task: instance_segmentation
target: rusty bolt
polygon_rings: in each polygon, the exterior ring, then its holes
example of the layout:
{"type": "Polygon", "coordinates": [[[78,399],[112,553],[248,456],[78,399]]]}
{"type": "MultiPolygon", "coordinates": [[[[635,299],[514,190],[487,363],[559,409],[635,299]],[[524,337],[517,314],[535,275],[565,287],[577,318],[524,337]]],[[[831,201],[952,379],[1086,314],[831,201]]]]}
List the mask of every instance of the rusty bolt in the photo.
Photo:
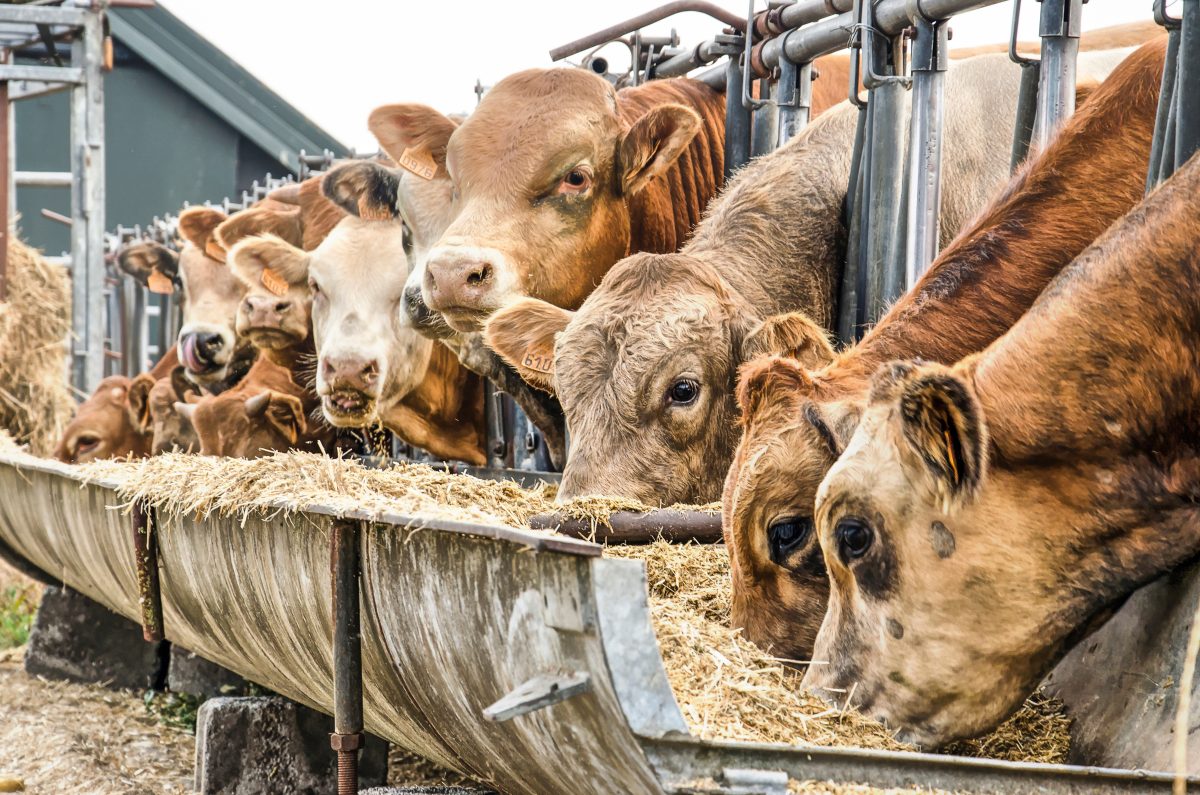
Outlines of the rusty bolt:
{"type": "Polygon", "coordinates": [[[359,750],[363,746],[364,735],[361,733],[341,734],[337,733],[331,733],[330,738],[330,745],[333,750],[341,752],[350,752],[359,750]]]}

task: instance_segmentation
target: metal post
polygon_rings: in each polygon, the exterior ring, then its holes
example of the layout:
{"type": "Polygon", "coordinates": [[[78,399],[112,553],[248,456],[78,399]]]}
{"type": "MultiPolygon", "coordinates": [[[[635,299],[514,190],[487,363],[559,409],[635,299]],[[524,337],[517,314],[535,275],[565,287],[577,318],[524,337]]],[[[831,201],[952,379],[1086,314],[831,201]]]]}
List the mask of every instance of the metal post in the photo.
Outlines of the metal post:
{"type": "Polygon", "coordinates": [[[1013,139],[1010,161],[1010,172],[1015,172],[1028,155],[1034,129],[1038,104],[1038,89],[1041,71],[1041,60],[1028,58],[1017,54],[1021,0],[1014,0],[1009,47],[1009,59],[1021,67],[1021,74],[1013,139]]]}
{"type": "MultiPolygon", "coordinates": [[[[1162,79],[1146,183],[1147,194],[1159,183],[1164,161],[1167,157],[1166,143],[1171,113],[1174,105],[1179,47],[1181,34],[1178,27],[1170,26],[1162,79]]],[[[1165,0],[1156,0],[1156,15],[1163,7],[1165,0]]],[[[1173,163],[1174,149],[1169,155],[1173,163]]],[[[1160,18],[1166,22],[1165,12],[1160,18]]]]}
{"type": "Polygon", "coordinates": [[[158,555],[158,529],[154,510],[140,500],[134,502],[132,510],[132,524],[136,571],[144,639],[149,642],[161,641],[164,637],[158,555]]]}
{"type": "Polygon", "coordinates": [[[333,593],[334,732],[330,736],[331,747],[337,752],[337,795],[353,795],[358,792],[358,752],[363,743],[363,709],[362,686],[361,635],[359,604],[360,558],[360,525],[357,521],[339,520],[333,524],[331,544],[331,569],[333,593]]]}
{"type": "Polygon", "coordinates": [[[1044,147],[1062,124],[1075,111],[1076,64],[1081,30],[1082,0],[1042,0],[1040,31],[1042,42],[1042,53],[1039,86],[1038,112],[1031,147],[1034,152],[1044,147]]]}
{"type": "Polygon", "coordinates": [[[1178,55],[1176,105],[1175,164],[1177,168],[1185,164],[1200,146],[1200,104],[1197,100],[1200,95],[1200,0],[1182,0],[1182,28],[1178,55]],[[1188,96],[1192,99],[1184,101],[1188,96]]]}
{"type": "Polygon", "coordinates": [[[868,112],[860,107],[856,128],[847,193],[843,208],[843,215],[846,219],[847,233],[846,259],[841,278],[839,293],[837,331],[839,340],[848,345],[856,339],[856,330],[859,324],[858,313],[860,290],[860,256],[865,207],[862,201],[863,192],[863,178],[865,170],[863,153],[868,122],[868,112]]]}
{"type": "Polygon", "coordinates": [[[512,448],[508,441],[506,417],[505,396],[489,379],[484,381],[485,421],[487,435],[487,451],[488,467],[495,469],[509,468],[513,465],[512,448]]]}
{"type": "Polygon", "coordinates": [[[778,88],[778,121],[777,146],[783,146],[809,123],[812,99],[812,63],[807,63],[798,65],[785,58],[781,61],[778,88]]]}
{"type": "Polygon", "coordinates": [[[13,181],[13,161],[11,157],[10,142],[12,138],[11,122],[12,118],[9,94],[9,81],[0,81],[0,219],[3,223],[3,236],[0,242],[0,302],[6,301],[8,292],[8,267],[9,237],[13,228],[10,218],[12,207],[10,200],[13,181]]]}
{"type": "Polygon", "coordinates": [[[932,263],[938,251],[945,71],[947,67],[947,24],[919,17],[914,19],[915,35],[913,43],[911,72],[913,84],[911,111],[906,249],[905,258],[905,286],[911,288],[932,263]]]}
{"type": "Polygon", "coordinates": [[[778,119],[779,113],[777,103],[780,89],[778,83],[766,79],[758,80],[760,99],[772,101],[762,103],[753,111],[751,156],[756,157],[771,152],[776,148],[778,140],[778,119]]]}
{"type": "Polygon", "coordinates": [[[726,74],[726,114],[724,168],[724,176],[727,181],[733,173],[748,161],[750,156],[751,112],[744,107],[742,102],[743,82],[743,67],[738,54],[730,54],[726,74]]]}

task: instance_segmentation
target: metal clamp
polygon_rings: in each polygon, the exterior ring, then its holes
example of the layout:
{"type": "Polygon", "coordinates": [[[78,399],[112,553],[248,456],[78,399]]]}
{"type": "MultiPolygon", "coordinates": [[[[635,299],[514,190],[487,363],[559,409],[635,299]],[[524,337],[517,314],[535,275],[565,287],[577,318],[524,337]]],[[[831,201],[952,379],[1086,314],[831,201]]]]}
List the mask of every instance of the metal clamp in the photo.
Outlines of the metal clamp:
{"type": "Polygon", "coordinates": [[[553,674],[540,674],[525,682],[483,710],[483,716],[487,721],[500,722],[544,708],[590,691],[591,687],[590,676],[587,672],[566,672],[553,674]]]}

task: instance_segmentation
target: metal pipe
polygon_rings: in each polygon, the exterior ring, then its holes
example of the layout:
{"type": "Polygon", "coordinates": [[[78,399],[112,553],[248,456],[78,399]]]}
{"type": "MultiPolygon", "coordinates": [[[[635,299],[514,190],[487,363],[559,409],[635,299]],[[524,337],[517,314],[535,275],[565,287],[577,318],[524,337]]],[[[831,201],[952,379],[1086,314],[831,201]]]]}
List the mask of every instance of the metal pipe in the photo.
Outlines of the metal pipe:
{"type": "Polygon", "coordinates": [[[778,110],[777,146],[784,145],[807,125],[810,119],[812,99],[812,63],[798,65],[785,59],[780,66],[780,76],[777,84],[779,91],[777,100],[778,110]]]}
{"type": "Polygon", "coordinates": [[[605,544],[649,544],[660,538],[672,542],[720,543],[722,537],[721,515],[695,511],[681,511],[669,509],[659,509],[645,512],[618,511],[610,515],[607,522],[579,518],[557,513],[538,514],[530,519],[529,527],[539,530],[554,530],[561,534],[605,544]]]}
{"type": "Polygon", "coordinates": [[[913,84],[911,108],[906,248],[905,255],[905,289],[911,288],[932,263],[938,251],[943,122],[944,118],[944,85],[947,66],[947,23],[914,19],[915,36],[913,43],[911,72],[913,84]]]}
{"type": "Polygon", "coordinates": [[[1176,101],[1175,163],[1177,168],[1186,163],[1200,146],[1200,91],[1200,0],[1182,0],[1182,27],[1178,55],[1176,101]]]}
{"type": "MultiPolygon", "coordinates": [[[[1175,97],[1179,46],[1181,34],[1176,27],[1169,31],[1162,79],[1158,104],[1146,185],[1147,194],[1159,183],[1163,161],[1167,154],[1165,143],[1168,136],[1168,128],[1175,97]]],[[[1173,148],[1170,157],[1175,157],[1173,148]]],[[[1160,5],[1165,0],[1157,0],[1160,5]]]]}
{"type": "Polygon", "coordinates": [[[743,18],[713,3],[702,0],[676,0],[589,35],[550,50],[551,61],[558,61],[575,54],[610,42],[679,13],[694,12],[705,14],[736,29],[741,29],[745,22],[743,18]]]}
{"type": "Polygon", "coordinates": [[[164,636],[161,593],[159,574],[158,541],[154,510],[140,501],[135,501],[132,507],[132,527],[143,638],[149,642],[162,641],[164,636]]]}
{"type": "Polygon", "coordinates": [[[351,520],[340,520],[333,523],[331,542],[331,574],[333,585],[334,732],[330,736],[331,747],[337,754],[337,795],[355,795],[358,791],[358,752],[363,742],[363,707],[360,609],[360,522],[351,520]]]}
{"type": "Polygon", "coordinates": [[[12,116],[10,112],[9,81],[0,81],[0,220],[3,224],[4,239],[0,242],[0,302],[6,301],[8,292],[8,274],[9,232],[12,227],[10,217],[13,208],[10,203],[15,164],[11,158],[11,126],[12,116]]]}
{"type": "Polygon", "coordinates": [[[759,93],[760,99],[770,97],[771,101],[761,103],[753,112],[752,126],[751,157],[756,157],[773,151],[776,147],[778,139],[778,120],[779,114],[776,102],[779,90],[778,83],[764,79],[759,81],[759,93]]]}
{"type": "Polygon", "coordinates": [[[1010,160],[1010,172],[1014,172],[1028,156],[1035,125],[1038,106],[1039,88],[1041,69],[1041,62],[1036,59],[1020,64],[1021,72],[1017,106],[1010,160]]]}
{"type": "Polygon", "coordinates": [[[727,181],[733,173],[748,161],[750,156],[751,114],[743,105],[742,94],[743,68],[737,55],[730,55],[726,70],[726,112],[724,170],[724,177],[727,181]]]}
{"type": "Polygon", "coordinates": [[[13,171],[13,178],[18,186],[23,187],[71,187],[73,178],[71,172],[45,172],[13,171]]]}
{"type": "Polygon", "coordinates": [[[1076,64],[1081,30],[1082,0],[1042,0],[1040,27],[1042,46],[1038,109],[1031,145],[1033,152],[1044,148],[1062,124],[1075,112],[1076,64]]]}
{"type": "Polygon", "coordinates": [[[857,121],[847,193],[843,206],[843,215],[846,219],[847,236],[845,262],[842,271],[839,293],[837,330],[839,340],[845,344],[851,344],[856,338],[856,330],[859,324],[858,315],[860,288],[860,256],[864,217],[866,209],[862,199],[865,168],[863,154],[870,113],[865,109],[860,109],[857,121]]]}

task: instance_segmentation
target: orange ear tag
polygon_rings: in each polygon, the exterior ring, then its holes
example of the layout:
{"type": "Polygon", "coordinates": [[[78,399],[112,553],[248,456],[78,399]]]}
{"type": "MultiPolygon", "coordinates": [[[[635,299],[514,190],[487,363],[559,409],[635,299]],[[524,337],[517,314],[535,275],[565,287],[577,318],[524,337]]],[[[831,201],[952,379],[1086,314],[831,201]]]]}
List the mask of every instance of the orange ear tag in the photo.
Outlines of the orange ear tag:
{"type": "Polygon", "coordinates": [[[548,375],[553,373],[554,369],[553,355],[542,355],[532,350],[527,350],[522,362],[522,366],[528,369],[539,373],[548,375]]]}
{"type": "Polygon", "coordinates": [[[147,279],[147,286],[150,292],[162,295],[168,295],[173,294],[175,288],[171,279],[157,270],[152,270],[147,279]]]}
{"type": "Polygon", "coordinates": [[[398,160],[398,165],[417,176],[427,180],[433,179],[437,171],[437,165],[430,153],[425,148],[406,148],[398,160]]]}
{"type": "Polygon", "coordinates": [[[282,296],[286,294],[289,286],[287,281],[280,275],[272,269],[268,267],[264,267],[260,277],[260,281],[263,287],[276,296],[282,296]]]}

